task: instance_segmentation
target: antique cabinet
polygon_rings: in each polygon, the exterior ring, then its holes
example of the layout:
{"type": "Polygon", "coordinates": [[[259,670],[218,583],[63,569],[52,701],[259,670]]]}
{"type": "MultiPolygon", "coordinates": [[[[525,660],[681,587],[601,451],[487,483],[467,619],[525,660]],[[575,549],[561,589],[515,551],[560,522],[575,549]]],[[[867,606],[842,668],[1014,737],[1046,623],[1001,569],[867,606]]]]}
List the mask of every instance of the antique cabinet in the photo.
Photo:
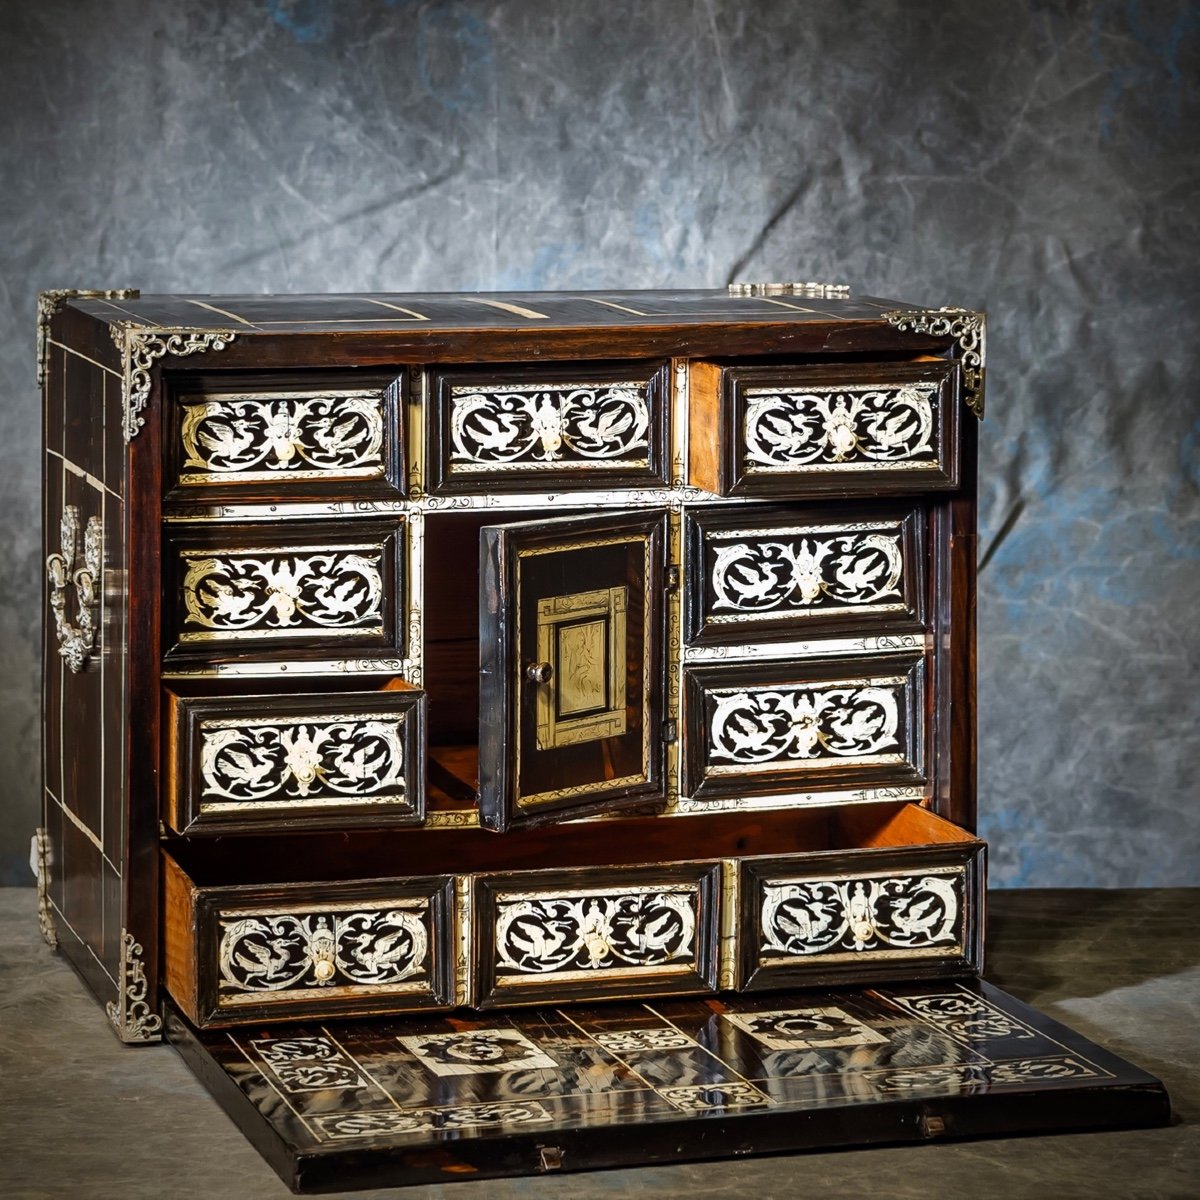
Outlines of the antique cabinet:
{"type": "Polygon", "coordinates": [[[983,410],[984,326],[981,314],[848,296],[841,286],[797,283],[690,292],[229,297],[59,291],[41,297],[38,352],[45,413],[46,586],[43,826],[36,841],[43,928],[103,1001],[118,1036],[131,1043],[169,1037],[290,1184],[314,1188],[652,1161],[669,1145],[699,1155],[960,1133],[1164,1120],[1160,1085],[981,984],[985,847],[974,834],[974,615],[976,436],[983,410]],[[851,1105],[858,1122],[794,1115],[851,1105]]]}

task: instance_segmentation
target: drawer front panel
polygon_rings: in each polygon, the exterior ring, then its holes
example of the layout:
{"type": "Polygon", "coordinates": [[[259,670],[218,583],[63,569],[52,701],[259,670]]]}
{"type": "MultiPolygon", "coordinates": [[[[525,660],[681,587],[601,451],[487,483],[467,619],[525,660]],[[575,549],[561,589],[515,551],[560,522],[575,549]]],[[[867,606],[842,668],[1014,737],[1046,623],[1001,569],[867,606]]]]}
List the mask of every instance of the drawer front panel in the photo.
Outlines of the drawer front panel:
{"type": "Polygon", "coordinates": [[[574,365],[555,370],[507,371],[500,369],[446,372],[436,377],[430,490],[436,493],[479,490],[550,491],[664,484],[667,369],[663,364],[632,363],[623,365],[601,364],[590,370],[574,365]]]}
{"type": "Polygon", "coordinates": [[[692,514],[688,519],[690,640],[699,643],[746,643],[804,637],[813,632],[854,628],[878,632],[919,630],[923,622],[925,579],[923,510],[900,511],[851,507],[835,522],[813,509],[800,508],[692,514]]]}
{"type": "Polygon", "coordinates": [[[353,378],[343,374],[317,379],[285,375],[268,381],[253,377],[230,381],[200,381],[175,392],[169,457],[173,499],[197,499],[216,490],[231,496],[271,495],[278,488],[303,494],[397,495],[403,476],[400,413],[404,377],[353,378]]]}
{"type": "Polygon", "coordinates": [[[746,860],[742,865],[741,952],[743,987],[755,989],[805,982],[867,981],[877,978],[915,978],[932,974],[974,971],[981,967],[982,891],[981,845],[952,848],[923,847],[900,852],[866,851],[838,863],[844,870],[823,871],[809,859],[746,860]],[[871,869],[864,860],[876,860],[878,869],[871,869]]]}
{"type": "Polygon", "coordinates": [[[788,496],[828,492],[911,492],[957,486],[956,438],[961,371],[957,365],[942,362],[829,368],[824,366],[730,368],[725,379],[734,428],[726,430],[728,491],[732,494],[788,496]]]}
{"type": "Polygon", "coordinates": [[[167,698],[171,707],[167,820],[174,830],[188,835],[302,828],[332,828],[363,823],[414,824],[422,821],[424,808],[424,693],[411,689],[370,693],[336,693],[324,696],[260,696],[212,699],[167,698]]]}
{"type": "Polygon", "coordinates": [[[168,537],[169,594],[174,594],[172,638],[167,653],[209,654],[229,650],[267,655],[288,647],[343,647],[349,644],[398,651],[403,644],[399,624],[403,593],[401,540],[406,526],[402,520],[336,529],[315,526],[289,530],[278,526],[225,527],[188,534],[186,527],[173,527],[168,537]]]}
{"type": "Polygon", "coordinates": [[[755,666],[736,664],[691,668],[686,672],[687,704],[684,787],[695,798],[785,793],[817,786],[865,786],[921,782],[924,777],[924,656],[900,654],[888,657],[799,660],[755,666]]]}
{"type": "Polygon", "coordinates": [[[448,1004],[452,996],[452,884],[447,878],[368,886],[351,884],[283,888],[215,889],[202,893],[197,912],[200,1009],[209,1024],[231,1023],[266,1017],[383,1011],[399,1012],[448,1004]],[[303,902],[296,898],[299,891],[308,893],[303,902]]]}
{"type": "Polygon", "coordinates": [[[718,877],[719,865],[715,864],[676,864],[636,870],[572,872],[535,872],[478,878],[475,885],[477,927],[475,1004],[480,1007],[618,996],[622,997],[710,991],[715,987],[718,877]]]}

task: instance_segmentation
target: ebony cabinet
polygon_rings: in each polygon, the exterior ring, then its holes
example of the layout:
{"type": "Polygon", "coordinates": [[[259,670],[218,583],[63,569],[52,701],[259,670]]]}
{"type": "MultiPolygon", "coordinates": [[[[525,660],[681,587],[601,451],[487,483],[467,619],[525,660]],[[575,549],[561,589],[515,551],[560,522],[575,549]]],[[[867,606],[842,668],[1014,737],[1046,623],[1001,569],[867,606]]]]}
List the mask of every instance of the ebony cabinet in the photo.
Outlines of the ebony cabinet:
{"type": "MultiPolygon", "coordinates": [[[[529,1169],[516,1125],[580,1121],[603,1141],[603,1121],[477,1089],[524,1067],[554,1073],[572,1041],[650,1088],[638,1111],[713,1112],[779,1106],[780,1057],[757,1083],[630,1063],[634,1051],[693,1051],[695,1037],[597,1004],[697,997],[730,1019],[719,1036],[781,1047],[845,1020],[865,1046],[889,1036],[797,991],[755,1009],[745,997],[798,988],[938,982],[961,1005],[981,967],[985,846],[974,836],[975,436],[983,402],[983,316],[959,309],[919,310],[814,284],[711,292],[302,297],[141,297],[131,292],[52,292],[41,298],[38,351],[45,412],[45,817],[37,842],[43,927],[94,988],[124,1041],[170,1037],[231,1105],[279,1120],[277,1093],[305,1130],[282,1133],[296,1184],[302,1155],[398,1137],[411,1149],[467,1136],[509,1147],[486,1171],[529,1169]],[[298,1022],[386,1017],[396,1078],[459,1079],[452,1103],[421,1090],[381,1111],[350,1053],[298,1022]],[[562,1006],[568,1040],[533,1047],[528,1005],[562,1006]],[[205,1038],[256,1029],[235,1068],[205,1038]],[[324,1116],[305,1119],[295,1092],[326,1094],[324,1116]]],[[[554,1170],[562,1149],[540,1147],[535,1168],[554,1170]]],[[[382,1180],[427,1178],[410,1162],[382,1180]]]]}

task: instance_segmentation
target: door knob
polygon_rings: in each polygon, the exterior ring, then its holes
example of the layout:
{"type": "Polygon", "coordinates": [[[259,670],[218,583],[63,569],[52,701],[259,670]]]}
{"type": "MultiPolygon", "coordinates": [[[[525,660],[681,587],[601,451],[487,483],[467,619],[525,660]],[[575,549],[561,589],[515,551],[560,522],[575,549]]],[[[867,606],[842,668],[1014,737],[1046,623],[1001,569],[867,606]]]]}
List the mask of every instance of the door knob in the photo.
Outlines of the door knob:
{"type": "Polygon", "coordinates": [[[538,684],[548,683],[553,678],[553,669],[550,663],[546,662],[532,663],[526,668],[526,676],[529,681],[538,684]]]}

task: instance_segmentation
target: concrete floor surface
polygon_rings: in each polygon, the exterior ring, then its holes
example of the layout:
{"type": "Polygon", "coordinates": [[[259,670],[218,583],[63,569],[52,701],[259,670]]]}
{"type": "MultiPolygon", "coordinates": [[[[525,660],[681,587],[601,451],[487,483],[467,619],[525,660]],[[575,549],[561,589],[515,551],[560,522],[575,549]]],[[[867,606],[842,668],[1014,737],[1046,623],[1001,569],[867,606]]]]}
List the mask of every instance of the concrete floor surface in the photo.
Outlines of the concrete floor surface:
{"type": "MultiPolygon", "coordinates": [[[[526,1200],[675,1197],[693,1200],[881,1197],[906,1200],[1116,1197],[1193,1200],[1200,1192],[1200,890],[1005,891],[990,893],[988,979],[1164,1080],[1176,1113],[1172,1126],[1153,1130],[1065,1135],[808,1154],[344,1194],[364,1200],[386,1196],[402,1200],[526,1200]]],[[[123,1047],[111,1033],[104,1014],[70,968],[44,944],[38,932],[33,888],[0,890],[0,1196],[14,1200],[71,1196],[95,1200],[234,1198],[240,1200],[284,1200],[290,1193],[168,1046],[123,1047]]]]}

